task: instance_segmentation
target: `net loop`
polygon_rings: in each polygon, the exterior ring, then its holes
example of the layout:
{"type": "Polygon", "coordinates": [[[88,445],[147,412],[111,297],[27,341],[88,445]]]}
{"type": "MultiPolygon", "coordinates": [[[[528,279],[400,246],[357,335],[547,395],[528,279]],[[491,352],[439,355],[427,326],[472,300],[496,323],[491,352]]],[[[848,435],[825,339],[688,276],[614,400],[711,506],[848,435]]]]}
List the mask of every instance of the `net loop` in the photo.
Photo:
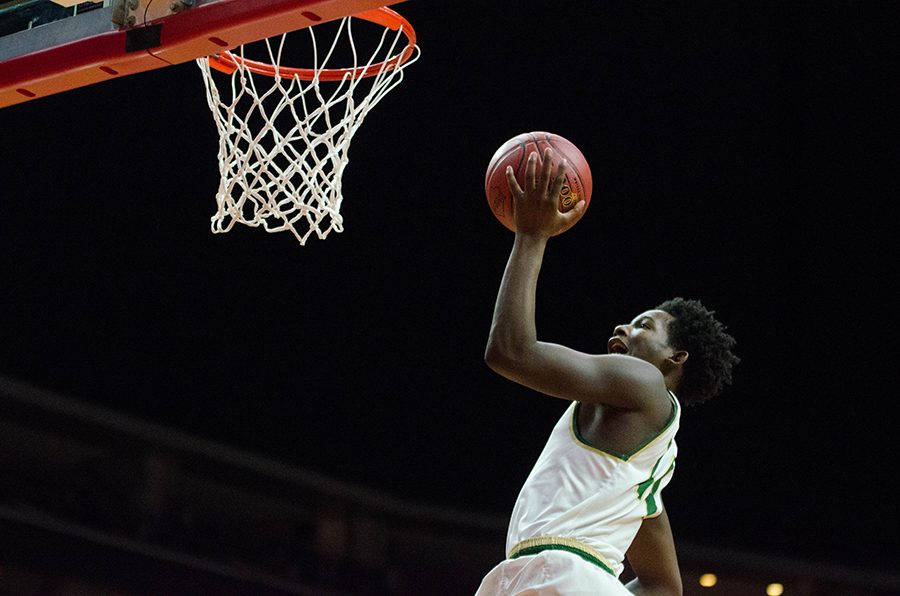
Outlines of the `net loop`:
{"type": "Polygon", "coordinates": [[[320,25],[308,28],[313,67],[308,69],[282,66],[282,59],[287,53],[288,33],[261,41],[268,62],[251,59],[245,46],[207,58],[196,60],[203,76],[207,98],[219,136],[218,155],[220,182],[216,196],[217,210],[210,220],[213,233],[227,233],[238,223],[272,232],[290,231],[302,246],[312,234],[321,239],[343,231],[341,180],[348,163],[349,144],[369,111],[402,81],[405,68],[417,60],[420,53],[412,27],[403,17],[386,7],[339,20],[334,37],[322,53],[316,35],[322,36],[320,25]],[[384,27],[379,40],[363,60],[353,30],[355,21],[368,21],[384,27]],[[350,56],[351,67],[330,68],[339,50],[350,56]]]}

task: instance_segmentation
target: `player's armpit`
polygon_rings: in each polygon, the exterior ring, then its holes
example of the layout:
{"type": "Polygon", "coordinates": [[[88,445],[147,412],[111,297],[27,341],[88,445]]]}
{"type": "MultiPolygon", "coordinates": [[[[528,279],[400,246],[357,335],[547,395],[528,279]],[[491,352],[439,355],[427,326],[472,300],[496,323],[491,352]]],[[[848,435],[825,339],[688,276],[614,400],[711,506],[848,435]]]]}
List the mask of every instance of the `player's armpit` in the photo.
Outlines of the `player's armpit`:
{"type": "Polygon", "coordinates": [[[641,596],[682,596],[683,589],[671,527],[665,509],[658,517],[645,519],[626,554],[629,563],[637,577],[625,586],[634,594],[641,596]]]}

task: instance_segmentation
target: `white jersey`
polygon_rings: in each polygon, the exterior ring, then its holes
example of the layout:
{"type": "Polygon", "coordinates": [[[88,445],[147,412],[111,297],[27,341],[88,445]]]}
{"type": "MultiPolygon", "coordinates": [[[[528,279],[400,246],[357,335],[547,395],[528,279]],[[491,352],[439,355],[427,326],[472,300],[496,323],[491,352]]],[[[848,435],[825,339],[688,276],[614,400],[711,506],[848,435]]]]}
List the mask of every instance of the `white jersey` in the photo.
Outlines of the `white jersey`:
{"type": "Polygon", "coordinates": [[[572,403],[555,426],[544,449],[520,492],[512,514],[507,537],[507,552],[510,559],[551,550],[569,551],[618,577],[622,573],[625,553],[639,529],[643,519],[658,516],[662,511],[661,490],[671,481],[677,453],[675,436],[679,427],[680,407],[674,394],[670,393],[673,405],[671,420],[659,434],[630,454],[614,455],[588,445],[579,435],[577,427],[578,402],[572,403]]]}

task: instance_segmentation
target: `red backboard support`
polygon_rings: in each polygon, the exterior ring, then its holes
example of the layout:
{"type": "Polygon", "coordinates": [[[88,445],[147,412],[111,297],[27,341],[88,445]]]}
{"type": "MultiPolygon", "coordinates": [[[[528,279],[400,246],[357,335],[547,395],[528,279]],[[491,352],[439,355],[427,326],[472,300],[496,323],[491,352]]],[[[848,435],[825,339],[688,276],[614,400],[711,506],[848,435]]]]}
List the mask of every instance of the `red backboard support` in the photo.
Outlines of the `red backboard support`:
{"type": "MultiPolygon", "coordinates": [[[[126,27],[107,26],[103,29],[76,39],[37,49],[30,48],[22,54],[4,58],[0,63],[0,108],[123,76],[181,63],[273,36],[383,6],[398,4],[401,0],[206,0],[198,0],[194,6],[155,20],[126,27]]],[[[20,32],[7,37],[41,35],[44,27],[70,27],[77,16],[27,31],[20,32]]]]}

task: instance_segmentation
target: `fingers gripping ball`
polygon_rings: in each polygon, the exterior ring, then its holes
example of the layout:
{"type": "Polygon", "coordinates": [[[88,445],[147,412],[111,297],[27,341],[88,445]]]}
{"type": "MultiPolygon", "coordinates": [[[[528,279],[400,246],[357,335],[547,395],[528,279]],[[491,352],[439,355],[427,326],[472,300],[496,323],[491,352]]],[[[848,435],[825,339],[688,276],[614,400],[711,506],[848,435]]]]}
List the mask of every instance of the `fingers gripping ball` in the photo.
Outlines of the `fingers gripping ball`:
{"type": "MultiPolygon", "coordinates": [[[[562,213],[573,208],[579,200],[584,199],[586,210],[590,202],[592,191],[592,178],[589,166],[583,154],[573,143],[561,136],[546,132],[532,132],[520,134],[505,142],[497,149],[489,163],[485,178],[485,191],[488,203],[494,215],[507,228],[512,231],[516,230],[513,212],[512,196],[505,173],[507,166],[512,166],[517,181],[523,189],[528,156],[533,152],[538,153],[539,165],[547,146],[553,149],[558,160],[564,157],[568,160],[566,179],[559,196],[559,208],[562,213]]],[[[554,172],[559,163],[553,162],[552,167],[554,172]]]]}

